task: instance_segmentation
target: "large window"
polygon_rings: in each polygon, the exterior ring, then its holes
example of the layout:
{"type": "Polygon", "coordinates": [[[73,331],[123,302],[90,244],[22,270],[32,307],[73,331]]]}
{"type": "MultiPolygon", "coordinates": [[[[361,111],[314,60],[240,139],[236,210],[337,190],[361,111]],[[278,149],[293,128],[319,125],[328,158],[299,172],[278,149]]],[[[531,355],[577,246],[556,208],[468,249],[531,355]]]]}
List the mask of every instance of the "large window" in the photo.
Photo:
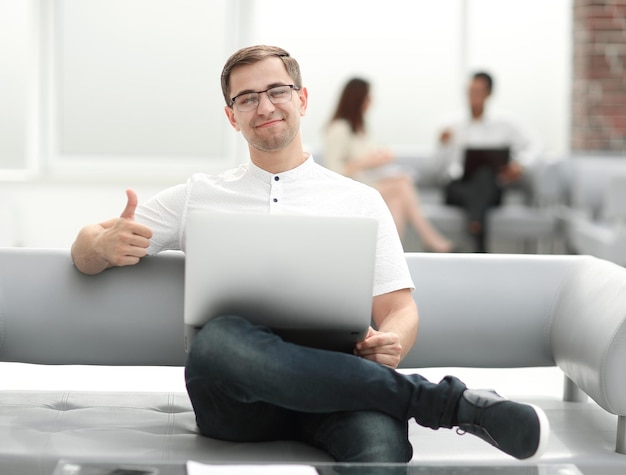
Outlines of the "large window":
{"type": "Polygon", "coordinates": [[[51,166],[57,170],[97,170],[116,173],[141,173],[152,176],[178,169],[183,173],[231,165],[233,140],[222,110],[224,105],[219,86],[219,75],[224,56],[232,47],[232,29],[227,28],[235,13],[236,2],[195,0],[55,0],[45,15],[50,25],[47,51],[50,116],[47,147],[51,166]]]}
{"type": "Polygon", "coordinates": [[[36,132],[36,114],[37,62],[35,54],[36,34],[32,2],[24,0],[0,0],[0,169],[5,177],[21,177],[25,172],[32,171],[35,165],[35,152],[32,145],[35,141],[33,136],[36,132]]]}

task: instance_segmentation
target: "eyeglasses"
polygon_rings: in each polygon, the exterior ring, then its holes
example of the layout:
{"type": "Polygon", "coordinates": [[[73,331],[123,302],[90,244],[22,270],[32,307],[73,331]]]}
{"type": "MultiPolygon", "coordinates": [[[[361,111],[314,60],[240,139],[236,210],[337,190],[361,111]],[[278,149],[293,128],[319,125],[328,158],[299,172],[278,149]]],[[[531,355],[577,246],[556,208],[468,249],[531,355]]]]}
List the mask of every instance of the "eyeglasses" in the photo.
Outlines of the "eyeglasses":
{"type": "Polygon", "coordinates": [[[297,91],[301,89],[293,85],[282,85],[269,88],[263,91],[244,93],[234,97],[231,100],[231,106],[233,105],[241,112],[256,110],[260,102],[260,94],[266,93],[271,103],[276,104],[286,103],[290,101],[292,97],[292,91],[295,90],[297,91]]]}

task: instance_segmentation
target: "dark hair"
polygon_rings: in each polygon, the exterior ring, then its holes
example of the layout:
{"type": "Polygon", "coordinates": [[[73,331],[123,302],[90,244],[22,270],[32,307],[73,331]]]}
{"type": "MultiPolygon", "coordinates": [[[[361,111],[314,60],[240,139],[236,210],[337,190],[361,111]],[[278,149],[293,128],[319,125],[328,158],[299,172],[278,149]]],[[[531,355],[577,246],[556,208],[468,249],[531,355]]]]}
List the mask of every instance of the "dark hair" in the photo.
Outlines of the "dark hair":
{"type": "Polygon", "coordinates": [[[346,119],[350,124],[352,131],[356,133],[364,131],[364,122],[363,105],[370,92],[370,83],[362,78],[351,78],[345,85],[343,89],[336,109],[331,119],[331,122],[337,119],[346,119]]]}
{"type": "Polygon", "coordinates": [[[235,68],[242,65],[248,65],[256,63],[270,57],[277,57],[282,60],[288,73],[292,79],[295,86],[298,88],[302,88],[302,79],[299,64],[288,52],[281,48],[273,46],[261,45],[246,47],[238,50],[229,57],[224,66],[221,75],[221,85],[224,98],[227,105],[232,107],[230,92],[230,75],[235,68]]]}
{"type": "Polygon", "coordinates": [[[474,73],[472,77],[474,79],[480,79],[484,80],[487,86],[489,94],[490,93],[491,93],[493,89],[493,80],[492,76],[488,73],[483,71],[479,71],[479,72],[474,73]]]}

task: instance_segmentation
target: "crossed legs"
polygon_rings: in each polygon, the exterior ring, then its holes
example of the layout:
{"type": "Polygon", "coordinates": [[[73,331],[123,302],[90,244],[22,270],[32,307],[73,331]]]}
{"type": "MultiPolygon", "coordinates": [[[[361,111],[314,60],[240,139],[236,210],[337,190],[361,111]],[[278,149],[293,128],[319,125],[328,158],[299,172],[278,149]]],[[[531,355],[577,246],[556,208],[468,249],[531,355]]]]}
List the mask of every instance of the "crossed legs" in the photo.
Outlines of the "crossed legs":
{"type": "Polygon", "coordinates": [[[455,411],[465,385],[454,377],[447,377],[436,385],[417,375],[404,375],[394,370],[353,355],[304,347],[285,342],[265,327],[255,325],[237,316],[225,316],[210,321],[198,334],[191,348],[186,368],[186,382],[200,432],[213,438],[236,441],[299,440],[322,449],[341,462],[407,462],[412,457],[412,449],[408,439],[407,421],[414,417],[419,424],[432,428],[452,427],[455,411]]]}

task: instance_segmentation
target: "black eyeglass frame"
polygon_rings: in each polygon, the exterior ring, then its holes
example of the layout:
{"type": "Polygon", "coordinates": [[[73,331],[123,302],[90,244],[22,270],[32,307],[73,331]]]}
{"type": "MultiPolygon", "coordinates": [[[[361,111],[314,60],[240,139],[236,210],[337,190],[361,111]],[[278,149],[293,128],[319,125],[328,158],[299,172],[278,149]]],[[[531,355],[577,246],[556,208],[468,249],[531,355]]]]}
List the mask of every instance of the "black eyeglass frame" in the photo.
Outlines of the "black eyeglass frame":
{"type": "MultiPolygon", "coordinates": [[[[244,96],[248,94],[256,94],[260,96],[260,94],[265,93],[267,94],[268,98],[272,104],[275,104],[268,92],[273,89],[285,87],[289,87],[292,93],[294,91],[298,91],[302,88],[292,84],[287,84],[283,85],[276,85],[268,88],[268,89],[261,91],[252,91],[244,92],[230,99],[230,106],[231,108],[235,106],[235,100],[240,97],[244,96]]],[[[253,108],[249,110],[254,110],[253,108]]],[[[287,102],[289,101],[284,101],[287,102]]],[[[258,103],[257,106],[258,108],[258,103]]]]}

